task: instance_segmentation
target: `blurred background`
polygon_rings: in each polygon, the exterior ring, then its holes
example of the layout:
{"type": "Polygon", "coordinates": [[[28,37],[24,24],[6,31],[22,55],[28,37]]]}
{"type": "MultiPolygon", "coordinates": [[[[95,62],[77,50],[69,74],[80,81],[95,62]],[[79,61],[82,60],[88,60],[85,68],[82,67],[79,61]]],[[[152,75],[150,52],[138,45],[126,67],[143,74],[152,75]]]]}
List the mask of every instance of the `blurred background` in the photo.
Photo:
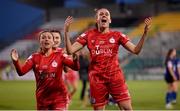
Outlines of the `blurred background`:
{"type": "MultiPolygon", "coordinates": [[[[158,110],[165,109],[165,101],[166,85],[163,74],[165,69],[164,62],[167,51],[171,48],[176,48],[177,52],[177,57],[180,58],[180,0],[0,0],[0,15],[1,13],[0,22],[1,25],[0,30],[0,109],[6,110],[15,109],[35,109],[35,84],[33,72],[31,71],[23,77],[18,77],[14,69],[9,55],[12,48],[16,48],[23,62],[29,56],[38,49],[37,34],[44,29],[51,28],[63,29],[63,25],[66,17],[70,15],[74,17],[74,22],[70,29],[73,42],[76,38],[76,37],[90,27],[94,26],[95,22],[94,16],[95,14],[94,9],[103,7],[109,9],[111,14],[112,19],[111,28],[114,30],[120,31],[129,36],[132,42],[136,44],[140,38],[142,34],[144,26],[143,22],[146,17],[153,16],[153,22],[149,34],[142,51],[138,56],[131,54],[121,47],[119,53],[119,58],[120,64],[124,71],[125,75],[132,97],[133,105],[134,109],[138,110],[142,109],[146,110],[147,109],[151,110],[156,109],[158,110]]],[[[83,101],[79,100],[80,92],[82,86],[79,81],[79,87],[70,105],[70,110],[83,110],[92,109],[90,103],[83,105],[83,101]]],[[[109,104],[106,109],[112,110],[116,110],[118,106],[109,104]]],[[[178,103],[173,107],[180,110],[180,97],[178,96],[178,103]]],[[[61,47],[64,47],[63,42],[61,47]]],[[[179,91],[178,90],[180,96],[180,89],[179,91]]]]}

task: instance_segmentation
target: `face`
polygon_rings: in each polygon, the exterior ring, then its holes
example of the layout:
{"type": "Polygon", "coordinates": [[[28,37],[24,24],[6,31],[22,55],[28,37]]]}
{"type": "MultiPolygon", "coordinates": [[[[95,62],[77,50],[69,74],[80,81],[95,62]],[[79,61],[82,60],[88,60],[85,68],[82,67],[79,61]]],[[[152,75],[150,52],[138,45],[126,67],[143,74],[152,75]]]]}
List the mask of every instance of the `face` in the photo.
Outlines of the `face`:
{"type": "Polygon", "coordinates": [[[60,46],[61,42],[61,37],[59,33],[57,32],[52,32],[52,33],[54,37],[54,46],[52,47],[56,47],[55,48],[60,46]]]}
{"type": "Polygon", "coordinates": [[[111,18],[110,13],[107,9],[101,8],[103,9],[99,9],[96,14],[96,21],[99,27],[106,28],[108,28],[110,23],[111,23],[111,18]]]}
{"type": "Polygon", "coordinates": [[[176,50],[174,48],[171,54],[171,57],[174,58],[176,57],[176,50]]]}
{"type": "Polygon", "coordinates": [[[53,35],[49,32],[45,32],[41,34],[39,38],[40,47],[44,49],[49,49],[53,47],[54,43],[53,35]]]}

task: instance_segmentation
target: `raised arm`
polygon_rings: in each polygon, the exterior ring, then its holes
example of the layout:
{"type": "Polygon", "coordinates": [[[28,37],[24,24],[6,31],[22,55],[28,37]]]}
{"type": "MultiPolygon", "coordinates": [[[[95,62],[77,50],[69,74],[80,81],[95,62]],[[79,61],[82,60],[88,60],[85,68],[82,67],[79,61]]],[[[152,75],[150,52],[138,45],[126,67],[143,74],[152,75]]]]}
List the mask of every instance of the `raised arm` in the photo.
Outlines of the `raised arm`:
{"type": "Polygon", "coordinates": [[[15,50],[17,49],[12,49],[11,52],[11,58],[15,67],[17,72],[19,76],[21,76],[25,74],[32,69],[33,63],[32,65],[32,61],[28,60],[27,60],[23,66],[20,65],[19,60],[19,56],[17,51],[15,50]]]}
{"type": "Polygon", "coordinates": [[[67,54],[71,54],[75,53],[84,47],[82,46],[84,45],[79,44],[81,43],[75,42],[72,46],[69,36],[69,29],[71,22],[72,24],[73,18],[70,16],[68,16],[65,21],[64,28],[64,38],[65,42],[64,40],[66,46],[67,54]]]}
{"type": "Polygon", "coordinates": [[[137,56],[140,52],[144,43],[145,39],[151,24],[152,19],[153,18],[149,17],[147,18],[146,18],[144,22],[145,24],[144,31],[142,36],[137,45],[134,45],[132,42],[128,41],[125,45],[124,47],[132,53],[137,54],[137,56]]]}

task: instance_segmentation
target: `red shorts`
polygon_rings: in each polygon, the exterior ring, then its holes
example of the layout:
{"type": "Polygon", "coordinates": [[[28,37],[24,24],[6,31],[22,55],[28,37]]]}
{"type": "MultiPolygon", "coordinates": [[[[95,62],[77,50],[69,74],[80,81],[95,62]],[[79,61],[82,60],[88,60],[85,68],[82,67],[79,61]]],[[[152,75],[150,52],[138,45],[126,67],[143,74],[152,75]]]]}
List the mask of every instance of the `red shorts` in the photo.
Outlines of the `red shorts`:
{"type": "Polygon", "coordinates": [[[63,100],[57,99],[59,100],[45,101],[43,103],[41,102],[42,103],[37,103],[37,110],[53,110],[66,111],[68,108],[69,103],[69,99],[67,96],[67,101],[64,101],[64,98],[63,100]]]}
{"type": "Polygon", "coordinates": [[[129,93],[128,88],[126,84],[124,79],[117,79],[117,78],[115,79],[107,80],[107,82],[102,82],[98,81],[97,83],[96,79],[93,79],[93,77],[91,77],[90,82],[90,91],[91,103],[92,103],[94,107],[103,106],[107,104],[109,98],[109,94],[111,95],[116,102],[120,102],[126,100],[130,100],[131,98],[129,93]]]}

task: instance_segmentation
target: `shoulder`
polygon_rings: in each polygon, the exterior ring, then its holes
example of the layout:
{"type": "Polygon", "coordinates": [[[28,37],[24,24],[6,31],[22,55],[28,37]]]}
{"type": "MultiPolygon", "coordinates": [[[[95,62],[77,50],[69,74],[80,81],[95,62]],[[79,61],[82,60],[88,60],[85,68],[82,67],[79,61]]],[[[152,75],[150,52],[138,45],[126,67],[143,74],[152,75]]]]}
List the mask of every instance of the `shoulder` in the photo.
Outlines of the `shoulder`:
{"type": "Polygon", "coordinates": [[[54,49],[54,52],[63,52],[63,48],[58,47],[54,49]]]}
{"type": "Polygon", "coordinates": [[[127,36],[121,32],[119,31],[112,31],[110,32],[116,36],[121,37],[122,37],[126,38],[127,36]]]}
{"type": "Polygon", "coordinates": [[[33,59],[39,57],[40,57],[41,54],[38,52],[32,54],[27,58],[29,59],[33,59]]]}
{"type": "Polygon", "coordinates": [[[89,29],[82,33],[80,36],[83,37],[89,34],[90,33],[94,33],[98,30],[94,28],[90,28],[92,29],[89,29]]]}

